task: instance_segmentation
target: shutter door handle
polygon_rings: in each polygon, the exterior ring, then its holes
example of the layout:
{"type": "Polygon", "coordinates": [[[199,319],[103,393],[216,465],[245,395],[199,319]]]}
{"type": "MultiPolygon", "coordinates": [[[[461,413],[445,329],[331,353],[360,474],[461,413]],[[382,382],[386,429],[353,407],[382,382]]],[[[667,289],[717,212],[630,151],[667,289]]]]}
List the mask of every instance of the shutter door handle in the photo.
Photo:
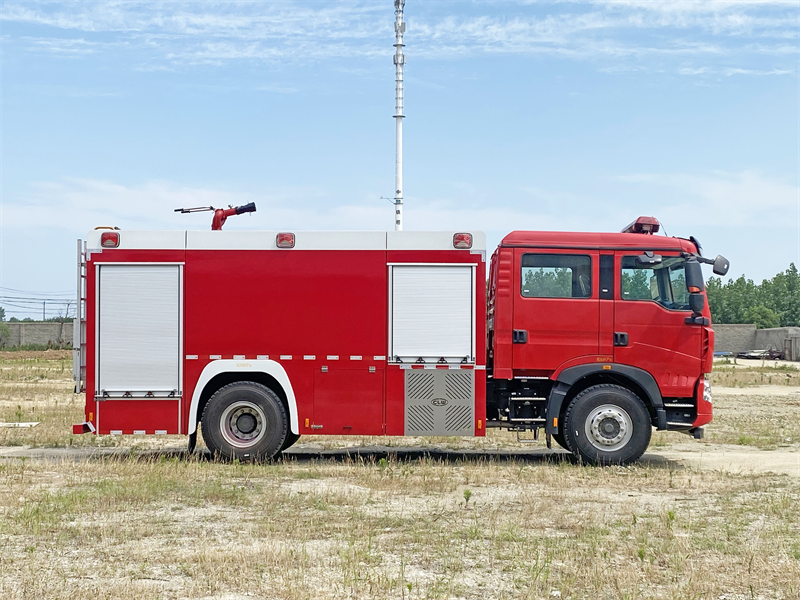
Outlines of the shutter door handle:
{"type": "Polygon", "coordinates": [[[623,332],[614,332],[614,346],[628,346],[629,342],[629,338],[627,333],[623,332]]]}
{"type": "Polygon", "coordinates": [[[528,332],[525,330],[513,330],[512,337],[512,343],[517,344],[522,344],[527,343],[528,339],[528,332]]]}

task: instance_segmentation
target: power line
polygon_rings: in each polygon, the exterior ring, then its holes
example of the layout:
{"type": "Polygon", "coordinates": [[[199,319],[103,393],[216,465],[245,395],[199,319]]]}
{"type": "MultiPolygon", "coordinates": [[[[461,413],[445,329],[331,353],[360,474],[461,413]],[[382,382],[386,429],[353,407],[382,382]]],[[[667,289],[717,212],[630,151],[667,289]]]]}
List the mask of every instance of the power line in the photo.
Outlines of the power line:
{"type": "Polygon", "coordinates": [[[23,294],[35,296],[39,297],[46,296],[54,296],[75,295],[75,290],[55,291],[41,291],[22,290],[11,288],[4,287],[0,286],[0,291],[13,293],[18,294],[23,294]]]}

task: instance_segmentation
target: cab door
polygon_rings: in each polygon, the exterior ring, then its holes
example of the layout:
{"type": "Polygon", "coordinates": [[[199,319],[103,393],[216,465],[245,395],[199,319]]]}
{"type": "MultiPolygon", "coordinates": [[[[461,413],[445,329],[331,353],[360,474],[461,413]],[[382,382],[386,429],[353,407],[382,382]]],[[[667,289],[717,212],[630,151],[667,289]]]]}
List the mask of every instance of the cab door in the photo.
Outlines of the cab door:
{"type": "Polygon", "coordinates": [[[578,250],[528,249],[515,249],[515,288],[514,292],[512,363],[515,371],[554,371],[565,362],[578,357],[598,354],[599,295],[598,291],[599,269],[599,252],[578,250]]]}
{"type": "Polygon", "coordinates": [[[615,261],[618,284],[614,315],[614,362],[638,367],[647,371],[654,376],[664,397],[691,397],[694,393],[694,387],[701,370],[702,338],[702,327],[685,323],[686,317],[691,315],[684,271],[684,259],[676,253],[662,253],[662,261],[657,264],[642,264],[637,261],[640,251],[617,251],[615,261]]]}

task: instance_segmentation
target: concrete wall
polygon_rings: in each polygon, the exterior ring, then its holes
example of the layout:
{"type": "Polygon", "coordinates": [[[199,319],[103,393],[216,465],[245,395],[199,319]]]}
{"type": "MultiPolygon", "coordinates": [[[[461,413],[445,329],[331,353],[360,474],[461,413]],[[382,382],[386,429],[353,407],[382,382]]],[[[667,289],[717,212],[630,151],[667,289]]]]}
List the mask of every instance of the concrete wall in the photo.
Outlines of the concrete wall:
{"type": "Polygon", "coordinates": [[[715,352],[730,352],[735,353],[754,350],[757,331],[755,324],[713,324],[713,328],[715,332],[715,352]]]}
{"type": "Polygon", "coordinates": [[[28,323],[5,323],[9,330],[10,338],[6,342],[6,346],[14,346],[32,344],[40,344],[45,345],[49,343],[54,346],[71,345],[73,333],[73,323],[52,323],[30,322],[28,323]]]}
{"type": "Polygon", "coordinates": [[[800,336],[800,327],[785,327],[783,328],[773,328],[757,330],[754,342],[755,343],[754,350],[771,349],[780,351],[784,351],[785,339],[795,336],[800,336]]]}
{"type": "Polygon", "coordinates": [[[800,361],[800,336],[793,336],[784,340],[784,348],[786,355],[786,360],[796,361],[800,361]]]}

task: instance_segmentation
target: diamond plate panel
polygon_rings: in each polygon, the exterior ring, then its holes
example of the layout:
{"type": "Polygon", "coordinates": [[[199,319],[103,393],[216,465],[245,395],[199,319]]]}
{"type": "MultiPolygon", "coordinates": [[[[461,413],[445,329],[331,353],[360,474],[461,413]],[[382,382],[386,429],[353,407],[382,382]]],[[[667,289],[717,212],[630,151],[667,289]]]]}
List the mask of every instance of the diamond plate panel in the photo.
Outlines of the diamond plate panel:
{"type": "Polygon", "coordinates": [[[474,436],[474,370],[414,370],[410,369],[405,371],[405,435],[474,436]]]}

